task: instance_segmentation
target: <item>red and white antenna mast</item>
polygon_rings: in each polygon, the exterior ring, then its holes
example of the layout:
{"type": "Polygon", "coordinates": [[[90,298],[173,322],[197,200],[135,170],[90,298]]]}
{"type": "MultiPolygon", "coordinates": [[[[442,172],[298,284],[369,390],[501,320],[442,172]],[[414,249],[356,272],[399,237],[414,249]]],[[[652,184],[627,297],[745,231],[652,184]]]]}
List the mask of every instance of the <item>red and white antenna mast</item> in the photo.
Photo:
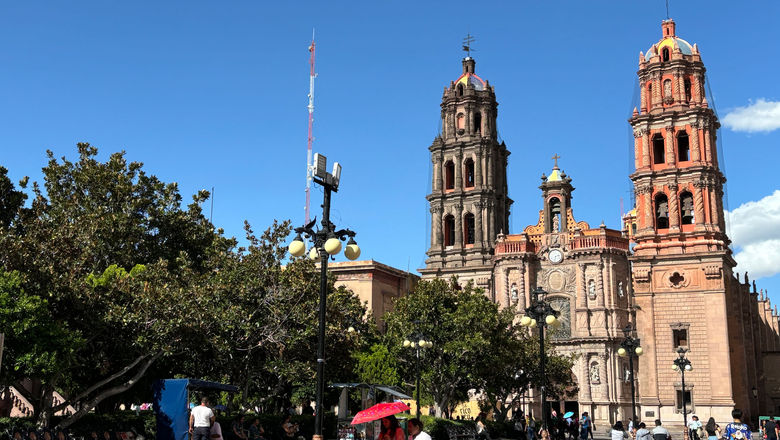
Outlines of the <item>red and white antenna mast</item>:
{"type": "Polygon", "coordinates": [[[306,185],[305,224],[310,223],[310,197],[311,185],[313,177],[313,154],[312,150],[313,140],[313,124],[314,102],[314,86],[316,74],[315,71],[315,52],[314,29],[313,31],[311,44],[308,49],[310,53],[310,85],[308,111],[308,133],[307,152],[306,185]]]}

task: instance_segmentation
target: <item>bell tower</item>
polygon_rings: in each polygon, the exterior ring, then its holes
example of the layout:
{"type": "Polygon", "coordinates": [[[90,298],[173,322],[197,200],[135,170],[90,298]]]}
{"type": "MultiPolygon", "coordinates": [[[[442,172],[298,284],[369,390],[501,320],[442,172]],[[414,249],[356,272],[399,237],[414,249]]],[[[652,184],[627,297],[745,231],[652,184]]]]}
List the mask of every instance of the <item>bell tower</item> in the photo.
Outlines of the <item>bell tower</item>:
{"type": "Polygon", "coordinates": [[[644,53],[640,52],[638,76],[641,94],[641,109],[635,109],[629,121],[634,131],[635,172],[630,175],[636,196],[636,232],[630,235],[635,244],[631,258],[638,334],[655,339],[655,344],[645,347],[645,354],[640,361],[640,390],[642,414],[651,412],[663,420],[675,420],[676,410],[684,402],[695,402],[696,412],[712,414],[718,420],[728,420],[731,407],[742,404],[739,373],[734,370],[735,355],[729,352],[729,339],[737,325],[727,311],[728,305],[734,302],[732,270],[736,264],[731,254],[725,228],[723,202],[723,185],[726,180],[719,167],[716,140],[719,123],[705,96],[705,68],[698,48],[677,36],[675,22],[670,19],[662,22],[662,38],[644,53]],[[685,389],[682,389],[679,374],[670,368],[672,358],[680,347],[687,350],[687,356],[698,370],[685,378],[685,389]],[[707,319],[700,319],[699,311],[707,309],[707,319]]]}
{"type": "Polygon", "coordinates": [[[427,196],[431,214],[431,239],[425,268],[420,271],[425,278],[458,276],[462,283],[472,279],[476,284],[490,292],[492,256],[497,234],[509,232],[509,214],[512,200],[508,198],[506,171],[509,152],[503,142],[499,142],[496,127],[497,105],[494,88],[475,73],[475,60],[469,56],[462,60],[463,73],[444,90],[441,106],[442,129],[429,148],[433,168],[431,193],[427,196]]]}

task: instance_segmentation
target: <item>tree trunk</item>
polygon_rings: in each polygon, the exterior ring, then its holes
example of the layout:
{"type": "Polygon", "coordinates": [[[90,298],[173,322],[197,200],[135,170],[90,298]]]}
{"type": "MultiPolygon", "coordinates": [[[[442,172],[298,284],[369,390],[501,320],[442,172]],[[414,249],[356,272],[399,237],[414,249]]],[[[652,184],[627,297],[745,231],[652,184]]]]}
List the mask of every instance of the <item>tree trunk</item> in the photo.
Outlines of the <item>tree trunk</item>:
{"type": "Polygon", "coordinates": [[[42,428],[48,428],[50,424],[50,419],[53,414],[52,407],[54,387],[51,383],[46,383],[41,386],[39,395],[40,399],[37,406],[36,425],[42,428]]]}
{"type": "Polygon", "coordinates": [[[110,397],[126,391],[135,385],[138,381],[146,372],[151,365],[162,356],[163,352],[159,352],[147,359],[140,367],[134,376],[121,384],[101,392],[94,397],[81,404],[76,412],[63,420],[58,424],[57,428],[63,429],[70,426],[92,410],[102,401],[110,397]]]}

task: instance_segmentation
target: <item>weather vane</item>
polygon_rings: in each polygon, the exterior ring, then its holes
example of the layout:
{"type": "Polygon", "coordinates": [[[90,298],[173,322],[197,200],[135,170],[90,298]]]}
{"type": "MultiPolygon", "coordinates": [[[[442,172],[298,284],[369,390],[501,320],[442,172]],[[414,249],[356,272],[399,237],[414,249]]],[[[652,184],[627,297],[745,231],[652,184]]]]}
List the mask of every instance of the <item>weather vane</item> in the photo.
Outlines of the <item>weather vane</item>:
{"type": "Polygon", "coordinates": [[[467,56],[470,57],[470,53],[473,49],[471,47],[471,43],[475,42],[475,38],[468,33],[466,38],[463,39],[463,43],[462,50],[466,52],[467,52],[467,56]]]}

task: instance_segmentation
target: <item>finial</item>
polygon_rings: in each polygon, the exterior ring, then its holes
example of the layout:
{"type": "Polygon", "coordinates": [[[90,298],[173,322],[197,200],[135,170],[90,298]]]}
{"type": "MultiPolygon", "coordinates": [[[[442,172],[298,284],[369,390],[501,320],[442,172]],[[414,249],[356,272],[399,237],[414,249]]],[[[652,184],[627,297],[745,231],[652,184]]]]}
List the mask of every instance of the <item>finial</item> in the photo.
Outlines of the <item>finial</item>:
{"type": "Polygon", "coordinates": [[[639,63],[641,64],[646,62],[646,60],[644,55],[642,51],[640,51],[639,56],[639,63]]]}
{"type": "Polygon", "coordinates": [[[638,111],[636,106],[635,108],[634,106],[632,114],[633,116],[637,116],[638,115],[638,111]]]}
{"type": "Polygon", "coordinates": [[[699,50],[696,42],[695,44],[694,42],[692,51],[694,54],[698,54],[699,52],[699,50]]]}
{"type": "Polygon", "coordinates": [[[744,275],[745,283],[749,285],[749,281],[748,272],[747,270],[744,275]]]}
{"type": "Polygon", "coordinates": [[[760,295],[759,297],[762,302],[764,299],[764,289],[761,289],[760,291],[760,295]]]}
{"type": "Polygon", "coordinates": [[[558,164],[558,159],[562,158],[556,153],[552,158],[554,161],[554,168],[552,169],[559,169],[558,164]]]}
{"type": "Polygon", "coordinates": [[[547,178],[546,174],[544,172],[541,177],[541,180],[544,182],[546,182],[547,178]]]}
{"type": "Polygon", "coordinates": [[[467,32],[467,37],[463,38],[463,43],[462,50],[466,52],[467,52],[467,55],[470,59],[470,53],[473,49],[471,47],[471,43],[475,42],[475,38],[468,33],[467,32]]]}
{"type": "Polygon", "coordinates": [[[753,289],[753,293],[756,293],[757,292],[756,287],[756,282],[754,279],[752,283],[753,289]]]}
{"type": "Polygon", "coordinates": [[[599,227],[602,229],[605,229],[606,227],[604,220],[602,219],[601,223],[599,227]]]}
{"type": "Polygon", "coordinates": [[[706,96],[702,98],[702,107],[707,108],[708,108],[708,102],[706,96]]]}

